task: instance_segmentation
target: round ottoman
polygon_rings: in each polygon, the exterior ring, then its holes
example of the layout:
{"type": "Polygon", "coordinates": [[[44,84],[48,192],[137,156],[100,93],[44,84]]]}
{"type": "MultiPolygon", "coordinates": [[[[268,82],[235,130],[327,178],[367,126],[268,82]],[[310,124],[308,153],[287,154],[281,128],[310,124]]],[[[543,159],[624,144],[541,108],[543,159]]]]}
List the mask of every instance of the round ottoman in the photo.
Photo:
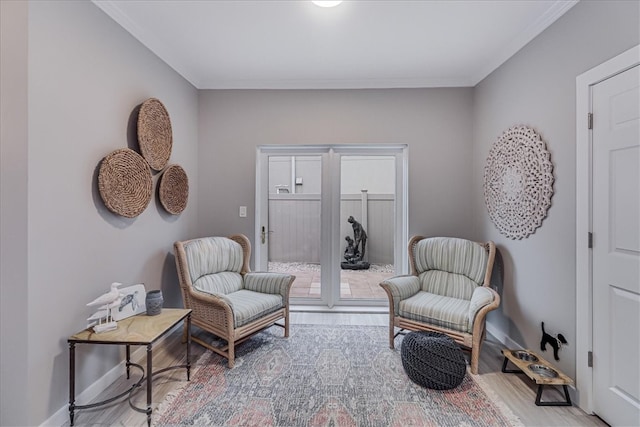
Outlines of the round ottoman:
{"type": "Polygon", "coordinates": [[[401,358],[404,369],[410,379],[417,384],[431,389],[442,390],[455,388],[462,382],[466,373],[466,362],[462,351],[451,338],[443,334],[435,332],[411,332],[405,336],[401,346],[401,358]]]}

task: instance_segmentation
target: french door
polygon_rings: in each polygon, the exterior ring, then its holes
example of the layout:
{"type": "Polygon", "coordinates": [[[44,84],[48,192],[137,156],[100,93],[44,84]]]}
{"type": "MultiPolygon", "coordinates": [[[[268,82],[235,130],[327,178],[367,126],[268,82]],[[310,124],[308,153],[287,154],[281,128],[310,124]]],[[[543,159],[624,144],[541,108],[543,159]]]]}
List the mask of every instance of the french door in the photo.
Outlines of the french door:
{"type": "Polygon", "coordinates": [[[407,150],[405,145],[366,146],[362,145],[320,145],[316,146],[260,146],[257,150],[256,189],[256,228],[255,237],[256,271],[288,271],[297,276],[291,291],[292,303],[333,307],[337,305],[386,305],[386,296],[377,283],[384,278],[407,271],[406,247],[407,239],[407,185],[407,150]],[[354,251],[353,245],[348,249],[348,240],[354,237],[354,225],[363,229],[365,238],[354,251]]]}

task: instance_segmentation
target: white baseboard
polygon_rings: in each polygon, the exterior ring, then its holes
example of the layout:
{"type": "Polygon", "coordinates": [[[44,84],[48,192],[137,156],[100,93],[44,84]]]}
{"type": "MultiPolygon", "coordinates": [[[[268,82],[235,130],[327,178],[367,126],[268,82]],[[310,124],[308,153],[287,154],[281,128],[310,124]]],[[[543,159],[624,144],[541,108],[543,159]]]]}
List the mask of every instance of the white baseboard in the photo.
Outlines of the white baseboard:
{"type": "MultiPolygon", "coordinates": [[[[123,360],[79,394],[76,395],[75,399],[80,405],[87,404],[98,397],[102,393],[112,384],[121,377],[126,370],[126,360],[123,360]]],[[[67,403],[41,424],[40,427],[57,426],[61,426],[69,422],[69,412],[67,403]]],[[[146,346],[140,346],[131,352],[130,357],[131,361],[141,360],[146,357],[146,346]]],[[[176,329],[182,328],[182,324],[178,324],[166,333],[167,334],[153,345],[156,346],[173,333],[176,329]]]]}
{"type": "Polygon", "coordinates": [[[328,306],[312,305],[290,305],[290,312],[311,312],[334,313],[370,314],[388,314],[389,311],[387,306],[336,306],[329,308],[328,306]]]}
{"type": "Polygon", "coordinates": [[[485,325],[487,333],[494,337],[497,341],[504,345],[506,348],[513,349],[523,349],[524,347],[520,344],[513,340],[507,335],[497,329],[487,322],[485,325]]]}
{"type": "MultiPolygon", "coordinates": [[[[125,359],[75,397],[77,402],[83,402],[79,404],[86,404],[99,396],[108,387],[121,377],[126,370],[125,359]]],[[[52,426],[61,426],[69,422],[69,413],[68,404],[66,404],[57,411],[49,418],[42,423],[39,427],[52,426]]],[[[131,352],[131,360],[138,360],[146,355],[146,347],[140,347],[131,352]]]]}

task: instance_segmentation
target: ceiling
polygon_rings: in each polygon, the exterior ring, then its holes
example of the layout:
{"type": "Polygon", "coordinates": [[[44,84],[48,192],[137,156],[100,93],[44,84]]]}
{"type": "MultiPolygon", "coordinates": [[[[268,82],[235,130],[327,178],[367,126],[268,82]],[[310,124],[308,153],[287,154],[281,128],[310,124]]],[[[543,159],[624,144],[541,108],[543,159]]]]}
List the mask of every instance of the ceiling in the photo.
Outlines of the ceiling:
{"type": "Polygon", "coordinates": [[[333,8],[321,8],[306,0],[244,0],[188,1],[152,0],[92,0],[95,4],[196,87],[202,89],[374,88],[431,87],[473,87],[578,2],[577,1],[535,0],[460,0],[456,1],[348,0],[333,8]]]}

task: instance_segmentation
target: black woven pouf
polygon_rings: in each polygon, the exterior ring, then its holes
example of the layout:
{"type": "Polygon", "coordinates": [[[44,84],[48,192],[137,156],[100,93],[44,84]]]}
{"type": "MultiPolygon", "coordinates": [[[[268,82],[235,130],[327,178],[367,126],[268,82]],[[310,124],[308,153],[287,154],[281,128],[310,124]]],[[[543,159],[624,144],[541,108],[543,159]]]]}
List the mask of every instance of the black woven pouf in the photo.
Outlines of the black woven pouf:
{"type": "Polygon", "coordinates": [[[431,389],[442,390],[455,388],[462,382],[466,373],[466,362],[462,351],[451,338],[443,334],[435,332],[411,332],[404,337],[401,348],[401,358],[404,369],[410,379],[417,384],[431,389]]]}

